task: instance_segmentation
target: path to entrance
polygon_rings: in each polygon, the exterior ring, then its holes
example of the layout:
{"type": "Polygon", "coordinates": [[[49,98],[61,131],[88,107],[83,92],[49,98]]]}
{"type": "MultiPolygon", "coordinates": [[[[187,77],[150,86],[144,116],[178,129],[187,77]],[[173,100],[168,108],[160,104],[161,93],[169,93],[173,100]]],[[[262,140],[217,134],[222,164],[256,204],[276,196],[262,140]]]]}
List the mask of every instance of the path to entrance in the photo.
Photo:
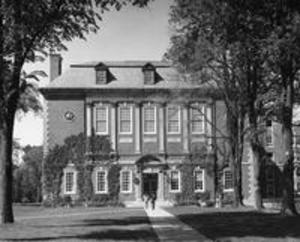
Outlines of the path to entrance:
{"type": "Polygon", "coordinates": [[[197,242],[204,241],[211,241],[200,233],[189,226],[182,222],[173,215],[164,210],[163,208],[158,207],[154,210],[150,209],[145,209],[153,228],[157,235],[160,241],[190,241],[188,242],[197,241],[197,242]]]}

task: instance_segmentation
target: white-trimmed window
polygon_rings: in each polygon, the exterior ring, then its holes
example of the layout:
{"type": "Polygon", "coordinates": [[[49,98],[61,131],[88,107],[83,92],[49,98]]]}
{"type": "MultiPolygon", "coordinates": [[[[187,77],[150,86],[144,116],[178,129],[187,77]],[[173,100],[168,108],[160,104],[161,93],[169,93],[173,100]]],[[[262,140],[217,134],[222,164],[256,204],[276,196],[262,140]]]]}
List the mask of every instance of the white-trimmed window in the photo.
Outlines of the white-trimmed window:
{"type": "Polygon", "coordinates": [[[294,142],[294,147],[299,148],[300,146],[300,135],[294,135],[294,139],[293,144],[294,142]]]}
{"type": "Polygon", "coordinates": [[[169,106],[167,109],[167,119],[168,117],[167,126],[167,132],[171,134],[179,134],[180,132],[180,120],[181,122],[180,115],[180,106],[169,106]]]}
{"type": "Polygon", "coordinates": [[[119,130],[120,134],[131,134],[132,132],[132,106],[126,104],[119,107],[119,130]]]}
{"type": "Polygon", "coordinates": [[[266,123],[266,127],[265,142],[266,146],[271,147],[273,146],[273,129],[272,120],[267,120],[266,123]]]}
{"type": "Polygon", "coordinates": [[[95,125],[96,133],[99,134],[108,134],[108,107],[101,104],[95,107],[95,125]]]}
{"type": "Polygon", "coordinates": [[[204,104],[193,104],[191,107],[190,111],[191,129],[191,133],[194,134],[203,134],[205,131],[205,108],[204,104]]]}
{"type": "Polygon", "coordinates": [[[143,112],[144,126],[143,124],[144,129],[144,133],[147,134],[155,134],[156,132],[156,106],[154,105],[148,104],[143,107],[143,112]]]}
{"type": "Polygon", "coordinates": [[[198,168],[194,170],[194,186],[195,192],[203,192],[205,189],[205,184],[204,180],[205,182],[205,173],[204,169],[203,169],[198,168]]]}
{"type": "Polygon", "coordinates": [[[132,172],[129,170],[122,170],[120,176],[120,180],[121,184],[120,185],[121,189],[120,189],[122,193],[130,193],[132,190],[132,172]]]}
{"type": "Polygon", "coordinates": [[[233,191],[233,175],[231,170],[229,169],[225,169],[223,175],[223,181],[224,189],[225,193],[227,191],[233,191]]]}
{"type": "Polygon", "coordinates": [[[64,190],[65,194],[75,194],[76,192],[76,172],[74,171],[65,171],[64,176],[65,179],[64,184],[65,189],[64,190]]]}
{"type": "Polygon", "coordinates": [[[170,173],[170,192],[180,192],[181,190],[181,174],[179,170],[171,170],[170,173]]]}
{"type": "Polygon", "coordinates": [[[97,170],[96,171],[96,191],[94,191],[98,194],[105,193],[109,192],[108,191],[107,173],[107,170],[99,169],[97,170]]]}

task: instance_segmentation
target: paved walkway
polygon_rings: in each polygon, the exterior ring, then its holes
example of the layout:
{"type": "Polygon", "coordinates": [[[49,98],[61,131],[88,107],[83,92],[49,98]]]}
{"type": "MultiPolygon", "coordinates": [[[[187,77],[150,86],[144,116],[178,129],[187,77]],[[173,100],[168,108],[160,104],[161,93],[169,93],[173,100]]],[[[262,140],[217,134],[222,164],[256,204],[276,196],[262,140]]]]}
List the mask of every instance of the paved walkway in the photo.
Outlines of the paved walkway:
{"type": "Polygon", "coordinates": [[[154,210],[150,209],[145,209],[153,228],[157,235],[160,241],[187,241],[191,242],[196,241],[198,242],[203,241],[212,241],[207,238],[194,229],[182,222],[173,215],[164,210],[163,208],[158,207],[154,210]]]}

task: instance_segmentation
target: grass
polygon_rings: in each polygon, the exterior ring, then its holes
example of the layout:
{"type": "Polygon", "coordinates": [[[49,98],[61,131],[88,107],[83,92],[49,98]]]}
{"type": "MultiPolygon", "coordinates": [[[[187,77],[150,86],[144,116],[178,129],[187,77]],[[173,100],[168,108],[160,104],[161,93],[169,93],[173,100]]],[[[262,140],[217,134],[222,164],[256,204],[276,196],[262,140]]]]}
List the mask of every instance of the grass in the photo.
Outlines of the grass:
{"type": "Polygon", "coordinates": [[[88,241],[156,241],[158,240],[143,209],[107,208],[59,208],[55,209],[51,208],[33,207],[15,207],[15,216],[16,222],[11,225],[0,225],[0,241],[88,241]]]}
{"type": "MultiPolygon", "coordinates": [[[[17,206],[14,211],[16,220],[15,224],[9,225],[0,225],[0,241],[159,241],[143,209],[124,208],[49,208],[26,206],[27,207],[17,206]]],[[[289,242],[296,241],[300,241],[300,217],[285,217],[275,213],[257,212],[246,208],[237,210],[231,209],[200,208],[195,206],[187,206],[185,207],[177,207],[167,208],[166,210],[174,215],[183,222],[198,231],[205,238],[212,241],[257,241],[261,242],[272,241],[284,241],[289,242]]],[[[164,218],[158,217],[159,221],[158,225],[164,225],[164,230],[173,234],[176,230],[180,239],[180,229],[175,226],[166,226],[168,223],[168,218],[164,218]]]]}
{"type": "Polygon", "coordinates": [[[173,208],[168,208],[167,210],[175,215],[183,222],[195,229],[207,238],[216,241],[294,241],[300,241],[300,216],[292,217],[281,216],[280,214],[276,213],[257,212],[249,209],[239,209],[238,211],[233,209],[226,209],[218,210],[214,208],[202,208],[190,206],[191,207],[173,208]]]}

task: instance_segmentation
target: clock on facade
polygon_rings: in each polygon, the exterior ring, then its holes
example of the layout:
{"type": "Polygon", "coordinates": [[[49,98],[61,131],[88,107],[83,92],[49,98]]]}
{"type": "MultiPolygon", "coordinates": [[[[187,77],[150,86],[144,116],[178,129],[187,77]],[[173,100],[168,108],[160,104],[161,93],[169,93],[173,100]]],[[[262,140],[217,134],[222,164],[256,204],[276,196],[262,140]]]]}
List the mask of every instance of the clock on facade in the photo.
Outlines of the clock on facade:
{"type": "Polygon", "coordinates": [[[68,121],[74,121],[75,117],[75,114],[73,112],[69,111],[67,111],[66,113],[65,111],[64,118],[68,121]]]}

